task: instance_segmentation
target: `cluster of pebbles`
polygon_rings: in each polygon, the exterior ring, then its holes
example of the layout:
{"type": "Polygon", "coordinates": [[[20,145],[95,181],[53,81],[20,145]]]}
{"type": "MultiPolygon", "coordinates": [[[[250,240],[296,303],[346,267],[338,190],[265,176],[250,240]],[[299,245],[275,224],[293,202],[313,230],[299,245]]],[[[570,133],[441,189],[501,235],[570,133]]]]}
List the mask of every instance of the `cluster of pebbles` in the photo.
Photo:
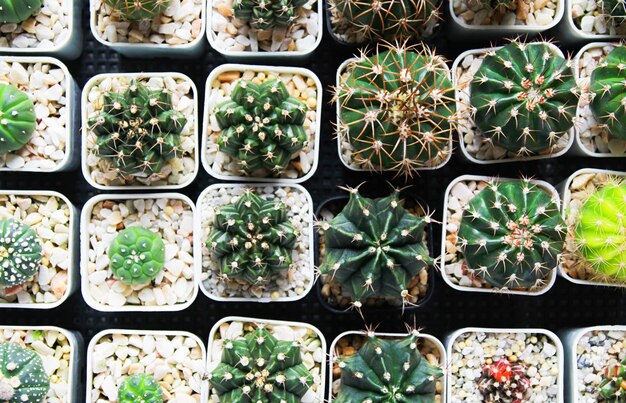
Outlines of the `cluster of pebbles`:
{"type": "Polygon", "coordinates": [[[602,11],[600,5],[600,0],[572,0],[570,9],[567,12],[571,13],[571,16],[574,23],[583,33],[594,35],[626,35],[626,25],[616,26],[602,11]]]}
{"type": "MultiPolygon", "coordinates": [[[[21,23],[9,23],[0,25],[0,48],[31,48],[48,49],[62,44],[68,38],[70,26],[68,25],[72,23],[68,14],[70,8],[75,0],[43,0],[42,8],[29,18],[21,23]]],[[[73,29],[79,29],[78,26],[73,29]]]]}
{"type": "Polygon", "coordinates": [[[558,2],[563,0],[512,0],[510,8],[499,8],[493,9],[488,5],[479,0],[453,0],[453,10],[455,16],[462,19],[466,24],[476,26],[483,26],[487,25],[494,26],[533,26],[544,27],[553,23],[555,18],[558,2]]]}

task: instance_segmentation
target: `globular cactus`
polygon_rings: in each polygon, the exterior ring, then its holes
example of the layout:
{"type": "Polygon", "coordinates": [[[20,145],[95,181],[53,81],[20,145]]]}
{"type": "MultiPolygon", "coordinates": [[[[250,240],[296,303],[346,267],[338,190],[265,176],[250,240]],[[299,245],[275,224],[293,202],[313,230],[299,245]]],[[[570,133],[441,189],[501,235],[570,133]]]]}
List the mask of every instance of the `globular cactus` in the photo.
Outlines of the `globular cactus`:
{"type": "Polygon", "coordinates": [[[304,364],[300,345],[293,341],[277,340],[275,336],[261,324],[257,324],[255,330],[240,338],[223,340],[223,350],[220,363],[209,375],[209,382],[218,394],[220,401],[227,402],[249,403],[268,402],[300,402],[302,397],[309,391],[314,381],[313,375],[309,371],[304,364]]]}
{"type": "Polygon", "coordinates": [[[29,279],[37,273],[39,269],[39,265],[43,254],[41,241],[34,230],[29,226],[14,219],[10,218],[0,220],[0,286],[9,287],[20,285],[29,279]]]}
{"type": "Polygon", "coordinates": [[[248,190],[235,202],[221,207],[215,215],[214,227],[205,243],[213,257],[217,259],[221,276],[228,279],[235,279],[252,285],[263,285],[273,278],[281,271],[289,269],[292,262],[292,254],[298,236],[298,232],[287,216],[285,205],[281,202],[277,202],[265,200],[257,195],[252,190],[248,190]]]}
{"type": "Polygon", "coordinates": [[[162,169],[169,160],[182,157],[180,134],[187,122],[184,115],[173,107],[170,94],[164,89],[153,90],[138,80],[133,80],[128,87],[121,91],[104,93],[104,108],[94,117],[89,120],[89,128],[97,137],[94,153],[99,157],[108,160],[120,176],[142,176],[160,173],[162,169]]]}
{"type": "Polygon", "coordinates": [[[16,23],[20,23],[28,19],[40,9],[43,3],[43,0],[0,0],[0,24],[16,23]]]}
{"type": "Polygon", "coordinates": [[[298,17],[298,8],[306,4],[308,0],[234,0],[233,5],[234,14],[236,18],[248,21],[251,27],[258,30],[266,30],[278,26],[292,26],[298,17]]]}
{"type": "Polygon", "coordinates": [[[475,112],[474,121],[481,134],[494,145],[501,147],[518,156],[527,156],[543,152],[553,152],[557,147],[561,139],[572,127],[578,99],[575,82],[569,60],[557,54],[549,44],[543,42],[526,44],[515,40],[505,46],[487,53],[483,60],[470,85],[470,103],[475,112]]]}
{"type": "Polygon", "coordinates": [[[482,5],[492,10],[512,9],[513,8],[517,5],[517,2],[513,0],[478,0],[482,5]]]}
{"type": "Polygon", "coordinates": [[[592,72],[590,83],[590,90],[593,96],[590,106],[594,117],[600,125],[607,128],[611,135],[622,140],[626,140],[626,87],[624,84],[624,78],[626,75],[626,46],[620,44],[612,50],[592,72]]]}
{"type": "Polygon", "coordinates": [[[619,363],[611,364],[605,368],[602,374],[603,376],[597,387],[598,393],[598,400],[603,401],[617,403],[626,403],[626,357],[619,363]]]}
{"type": "Polygon", "coordinates": [[[161,387],[154,377],[144,373],[127,376],[118,389],[118,403],[163,403],[163,392],[161,387]]]}
{"type": "Polygon", "coordinates": [[[214,113],[221,130],[217,140],[219,150],[237,159],[240,168],[247,173],[262,169],[275,173],[280,173],[286,168],[293,156],[308,144],[308,137],[303,127],[307,110],[307,105],[290,95],[283,82],[277,79],[269,79],[258,85],[251,81],[239,80],[231,92],[231,99],[217,105],[214,113]]]}
{"type": "Polygon", "coordinates": [[[456,105],[453,88],[445,60],[426,47],[418,48],[401,45],[380,45],[373,56],[363,54],[347,66],[348,75],[335,90],[334,100],[339,103],[339,123],[336,130],[340,141],[346,137],[352,147],[352,158],[358,165],[377,171],[394,171],[407,177],[412,176],[414,169],[433,166],[444,162],[451,152],[449,143],[456,126],[456,105]]]}
{"type": "Polygon", "coordinates": [[[123,20],[135,21],[136,20],[151,20],[160,14],[163,13],[170,3],[170,0],[105,0],[107,5],[111,7],[123,20]]]}
{"type": "Polygon", "coordinates": [[[0,83],[0,154],[4,154],[9,152],[18,150],[25,146],[29,141],[36,127],[36,116],[34,110],[34,105],[28,95],[10,84],[0,83]]]}
{"type": "Polygon", "coordinates": [[[163,241],[158,234],[144,227],[138,226],[131,226],[119,232],[111,243],[108,250],[109,262],[109,266],[114,276],[125,284],[133,285],[146,284],[155,278],[163,267],[165,258],[165,246],[163,241]]]}
{"type": "Polygon", "coordinates": [[[493,287],[501,289],[528,288],[536,288],[545,285],[547,278],[558,264],[560,254],[563,249],[566,227],[560,214],[558,202],[552,194],[526,179],[501,182],[494,180],[471,199],[464,209],[458,233],[458,243],[463,254],[469,274],[477,277],[493,287]]]}
{"type": "Polygon", "coordinates": [[[412,279],[429,266],[432,262],[423,240],[425,228],[427,222],[425,218],[414,215],[403,207],[400,201],[398,191],[382,198],[372,199],[361,196],[356,189],[351,189],[349,201],[342,211],[331,220],[322,222],[320,225],[324,232],[325,254],[319,269],[323,275],[327,275],[341,284],[342,290],[350,296],[355,307],[360,308],[368,297],[380,297],[399,300],[404,303],[410,296],[408,286],[412,279]]]}
{"type": "Polygon", "coordinates": [[[623,29],[626,25],[626,4],[625,0],[598,0],[598,5],[606,19],[614,26],[619,29],[623,29]]]}
{"type": "Polygon", "coordinates": [[[50,379],[44,368],[41,357],[33,350],[26,348],[14,343],[6,342],[0,345],[0,401],[4,403],[37,403],[42,401],[47,394],[50,387],[50,379]]]}
{"type": "Polygon", "coordinates": [[[527,374],[524,365],[519,363],[511,363],[505,358],[500,358],[492,364],[483,365],[482,373],[477,382],[477,387],[483,398],[483,402],[498,402],[521,403],[525,401],[527,393],[531,386],[530,378],[527,374]]]}
{"type": "Polygon", "coordinates": [[[415,331],[401,339],[392,339],[380,338],[372,333],[368,333],[363,344],[355,355],[337,359],[341,374],[341,381],[338,393],[332,402],[341,403],[368,402],[404,402],[423,403],[435,401],[436,382],[443,374],[441,368],[428,362],[418,349],[419,332],[415,331]]]}

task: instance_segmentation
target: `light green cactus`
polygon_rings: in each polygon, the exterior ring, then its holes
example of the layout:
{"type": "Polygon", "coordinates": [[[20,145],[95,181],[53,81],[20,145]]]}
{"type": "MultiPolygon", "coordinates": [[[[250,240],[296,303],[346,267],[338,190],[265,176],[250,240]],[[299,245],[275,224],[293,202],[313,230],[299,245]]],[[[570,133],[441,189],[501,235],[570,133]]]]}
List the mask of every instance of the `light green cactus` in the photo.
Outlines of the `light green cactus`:
{"type": "Polygon", "coordinates": [[[165,249],[164,242],[158,234],[144,227],[138,226],[131,226],[119,232],[112,242],[108,250],[109,262],[109,266],[115,277],[124,283],[130,285],[145,284],[153,280],[158,274],[164,266],[165,254],[165,249]]]}
{"type": "Polygon", "coordinates": [[[37,273],[43,253],[41,242],[34,229],[25,224],[12,218],[0,220],[0,286],[8,287],[16,286],[25,282],[37,273]]]}
{"type": "Polygon", "coordinates": [[[140,373],[126,377],[118,389],[118,403],[163,403],[163,391],[161,387],[154,377],[148,374],[140,373]]]}
{"type": "Polygon", "coordinates": [[[619,139],[626,140],[626,87],[624,83],[626,79],[626,46],[620,45],[614,48],[593,70],[590,81],[590,90],[593,96],[590,106],[594,117],[599,124],[607,129],[611,135],[619,139]]]}
{"type": "Polygon", "coordinates": [[[111,7],[115,12],[119,14],[122,19],[131,21],[140,20],[150,20],[154,18],[165,11],[165,10],[170,4],[170,0],[105,0],[107,5],[111,7]]]}
{"type": "Polygon", "coordinates": [[[19,150],[29,142],[36,127],[36,116],[33,103],[27,94],[10,84],[0,83],[0,154],[5,154],[9,152],[19,150]]]}
{"type": "Polygon", "coordinates": [[[50,378],[44,369],[42,359],[35,351],[10,342],[5,342],[0,345],[0,401],[4,403],[37,403],[42,402],[49,390],[50,386],[50,378]]]}
{"type": "Polygon", "coordinates": [[[0,0],[0,24],[17,23],[21,23],[29,18],[38,11],[39,11],[43,4],[43,0],[0,0]]]}

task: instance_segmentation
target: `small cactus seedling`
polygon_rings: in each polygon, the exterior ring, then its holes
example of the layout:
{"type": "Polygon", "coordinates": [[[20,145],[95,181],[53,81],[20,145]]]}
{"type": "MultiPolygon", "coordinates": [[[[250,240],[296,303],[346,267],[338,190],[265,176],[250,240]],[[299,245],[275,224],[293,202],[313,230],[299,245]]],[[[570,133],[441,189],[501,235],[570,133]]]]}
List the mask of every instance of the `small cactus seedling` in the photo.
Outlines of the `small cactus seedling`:
{"type": "Polygon", "coordinates": [[[146,228],[139,226],[133,226],[120,231],[110,244],[108,252],[110,268],[114,276],[125,284],[134,285],[146,284],[154,279],[163,267],[165,258],[165,248],[164,243],[158,234],[146,228]]]}
{"type": "Polygon", "coordinates": [[[284,26],[288,27],[292,25],[298,17],[298,8],[306,4],[308,0],[234,0],[233,7],[235,17],[249,22],[251,27],[258,30],[266,30],[278,26],[284,26]]]}
{"type": "Polygon", "coordinates": [[[154,377],[145,373],[141,373],[126,377],[118,389],[118,403],[163,403],[163,392],[161,387],[154,377]]]}
{"type": "Polygon", "coordinates": [[[600,125],[606,128],[612,136],[626,141],[626,87],[624,83],[626,79],[626,46],[620,45],[612,50],[592,72],[590,83],[590,90],[593,96],[590,106],[594,117],[600,125]]]}
{"type": "Polygon", "coordinates": [[[260,285],[266,283],[281,271],[289,269],[292,262],[292,252],[299,234],[287,216],[285,205],[281,202],[277,202],[265,200],[257,195],[251,190],[247,190],[236,202],[221,207],[215,216],[214,228],[211,232],[206,244],[213,257],[217,258],[221,276],[227,279],[236,279],[249,284],[260,285]]]}
{"type": "Polygon", "coordinates": [[[470,102],[475,111],[474,121],[482,134],[489,142],[521,157],[544,152],[552,152],[559,146],[560,140],[572,127],[577,105],[576,83],[572,73],[569,60],[557,54],[549,44],[544,42],[527,44],[517,41],[513,41],[504,47],[488,52],[470,84],[470,102]]]}
{"type": "Polygon", "coordinates": [[[21,23],[29,18],[41,8],[43,0],[0,0],[0,24],[17,23],[21,23]]]}
{"type": "Polygon", "coordinates": [[[465,205],[458,235],[458,242],[463,253],[468,272],[495,288],[503,289],[524,288],[536,288],[545,285],[546,280],[558,263],[560,254],[563,248],[565,235],[565,224],[559,212],[558,202],[554,195],[525,179],[502,182],[492,181],[465,205]]]}
{"type": "Polygon", "coordinates": [[[303,127],[307,109],[307,105],[289,94],[287,87],[279,79],[269,79],[258,85],[251,81],[239,80],[231,92],[231,99],[217,105],[214,113],[221,130],[217,140],[219,150],[237,159],[241,169],[247,173],[262,169],[275,173],[280,173],[286,168],[293,155],[307,145],[308,137],[303,127]]]}
{"type": "Polygon", "coordinates": [[[209,382],[216,391],[221,401],[226,402],[250,403],[281,402],[300,402],[302,397],[307,393],[313,384],[314,378],[304,364],[300,345],[293,341],[277,340],[275,336],[261,324],[257,324],[257,328],[244,336],[233,340],[225,339],[223,343],[223,350],[220,363],[209,375],[209,382]]]}
{"type": "Polygon", "coordinates": [[[626,357],[619,363],[615,363],[607,366],[602,373],[602,379],[597,387],[599,400],[602,401],[617,403],[626,403],[626,357]]]}
{"type": "Polygon", "coordinates": [[[626,25],[626,4],[625,0],[598,0],[598,5],[606,19],[615,27],[621,31],[626,25]]]}
{"type": "Polygon", "coordinates": [[[22,347],[16,343],[5,342],[0,345],[0,401],[4,403],[37,403],[42,401],[47,394],[50,387],[50,379],[48,375],[45,371],[41,357],[35,351],[22,347]]]}
{"type": "Polygon", "coordinates": [[[483,365],[482,373],[477,382],[478,391],[482,394],[484,402],[498,402],[521,403],[525,401],[527,393],[531,385],[529,376],[527,375],[525,367],[521,364],[515,364],[511,363],[505,358],[501,358],[492,364],[483,365]]]}
{"type": "Polygon", "coordinates": [[[28,95],[12,85],[0,83],[0,154],[4,154],[13,151],[19,150],[27,144],[31,137],[36,127],[36,116],[34,110],[34,105],[28,95]]]}
{"type": "Polygon", "coordinates": [[[0,220],[0,286],[7,287],[16,286],[23,283],[37,273],[42,256],[42,245],[35,231],[29,226],[11,218],[0,220]]]}
{"type": "Polygon", "coordinates": [[[111,7],[123,20],[133,21],[140,20],[151,20],[160,14],[163,13],[170,3],[170,0],[105,0],[107,5],[111,7]]]}

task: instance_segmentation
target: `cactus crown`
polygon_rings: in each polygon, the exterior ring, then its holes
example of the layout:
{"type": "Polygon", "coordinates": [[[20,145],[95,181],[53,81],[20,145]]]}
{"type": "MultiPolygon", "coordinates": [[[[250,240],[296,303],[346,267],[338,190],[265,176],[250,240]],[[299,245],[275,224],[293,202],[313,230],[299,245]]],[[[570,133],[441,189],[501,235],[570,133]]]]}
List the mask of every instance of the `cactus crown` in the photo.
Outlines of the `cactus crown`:
{"type": "Polygon", "coordinates": [[[29,18],[41,8],[43,0],[0,0],[0,24],[15,23],[21,23],[29,18]]]}
{"type": "Polygon", "coordinates": [[[279,79],[268,79],[259,85],[251,81],[242,80],[238,81],[231,93],[231,99],[216,106],[215,113],[218,124],[222,130],[217,139],[219,150],[237,159],[241,169],[247,173],[262,169],[275,173],[280,173],[286,168],[294,153],[298,152],[308,144],[308,137],[303,127],[307,110],[307,105],[289,94],[287,87],[279,79]]]}
{"type": "Polygon", "coordinates": [[[598,394],[598,398],[604,401],[618,403],[622,403],[626,402],[626,357],[619,363],[614,363],[609,365],[603,370],[601,382],[597,385],[598,394]]]}
{"type": "Polygon", "coordinates": [[[292,26],[298,17],[298,8],[306,4],[308,0],[234,0],[233,7],[235,17],[249,22],[251,27],[258,30],[264,30],[272,28],[275,26],[292,26]]]}
{"type": "Polygon", "coordinates": [[[626,23],[626,2],[623,0],[599,0],[598,3],[599,7],[606,18],[617,28],[623,28],[626,23]]]}
{"type": "Polygon", "coordinates": [[[36,127],[36,116],[34,110],[34,105],[28,95],[12,85],[0,83],[0,154],[4,154],[13,151],[19,150],[27,144],[31,137],[36,127]]]}
{"type": "Polygon", "coordinates": [[[109,266],[114,276],[122,282],[126,284],[133,285],[146,284],[154,279],[163,267],[165,258],[165,248],[164,243],[158,234],[144,227],[138,226],[133,226],[120,231],[113,240],[108,248],[109,266]]]}
{"type": "Polygon", "coordinates": [[[482,373],[477,382],[477,388],[482,395],[485,402],[509,402],[516,403],[525,401],[526,395],[531,385],[530,378],[526,373],[526,368],[521,364],[512,364],[505,358],[501,358],[492,364],[483,365],[482,373]]]}
{"type": "Polygon", "coordinates": [[[233,340],[225,339],[223,343],[223,350],[220,363],[209,375],[209,381],[211,385],[217,392],[221,401],[228,402],[254,403],[263,402],[300,402],[302,397],[307,393],[314,382],[314,378],[303,362],[300,344],[294,341],[279,340],[267,329],[261,324],[257,324],[255,330],[242,337],[233,340]]]}
{"type": "Polygon", "coordinates": [[[0,345],[0,400],[4,403],[21,403],[25,402],[32,403],[41,402],[48,393],[50,386],[50,381],[49,377],[45,371],[41,357],[34,351],[14,343],[5,342],[0,345]]]}
{"type": "Polygon", "coordinates": [[[593,96],[590,106],[595,119],[604,127],[608,130],[611,135],[622,140],[626,140],[626,87],[624,84],[626,73],[626,46],[620,44],[612,50],[592,72],[590,83],[590,90],[593,96]]]}
{"type": "Polygon", "coordinates": [[[23,283],[37,273],[42,256],[42,246],[39,238],[34,230],[29,226],[11,218],[0,220],[0,286],[7,287],[15,286],[23,283]]]}
{"type": "Polygon", "coordinates": [[[481,132],[491,143],[519,156],[526,156],[546,151],[551,153],[559,145],[559,141],[573,125],[573,120],[577,105],[576,83],[572,73],[569,60],[557,54],[549,44],[544,42],[526,44],[515,40],[505,46],[487,53],[483,60],[470,85],[470,102],[475,111],[474,121],[481,132]]]}
{"type": "Polygon", "coordinates": [[[536,288],[545,285],[546,279],[557,265],[564,244],[565,224],[559,212],[559,203],[552,194],[527,180],[527,179],[502,182],[492,181],[465,205],[458,235],[459,242],[469,274],[477,277],[493,287],[502,289],[521,288],[536,288]]]}
{"type": "Polygon", "coordinates": [[[454,91],[444,59],[426,47],[419,49],[402,45],[393,46],[387,44],[378,46],[375,54],[370,57],[363,54],[348,66],[347,75],[335,90],[334,100],[339,103],[339,123],[337,127],[338,138],[346,136],[352,148],[353,159],[358,165],[379,171],[393,170],[408,177],[412,175],[414,169],[436,165],[446,160],[450,153],[449,143],[456,124],[456,104],[454,100],[454,91]]]}
{"type": "Polygon", "coordinates": [[[105,0],[107,5],[111,7],[115,12],[119,14],[122,19],[131,21],[140,20],[150,20],[162,13],[163,13],[170,3],[170,0],[105,0]]]}
{"type": "Polygon", "coordinates": [[[163,403],[163,392],[161,387],[154,377],[145,373],[141,373],[126,377],[118,389],[118,403],[163,403]]]}
{"type": "Polygon", "coordinates": [[[120,176],[142,176],[160,173],[167,161],[182,156],[180,135],[187,121],[183,114],[173,108],[171,97],[167,91],[162,89],[154,90],[138,80],[133,80],[128,87],[116,92],[104,93],[104,106],[97,116],[89,120],[90,130],[97,136],[95,151],[96,155],[109,161],[120,176]]]}

